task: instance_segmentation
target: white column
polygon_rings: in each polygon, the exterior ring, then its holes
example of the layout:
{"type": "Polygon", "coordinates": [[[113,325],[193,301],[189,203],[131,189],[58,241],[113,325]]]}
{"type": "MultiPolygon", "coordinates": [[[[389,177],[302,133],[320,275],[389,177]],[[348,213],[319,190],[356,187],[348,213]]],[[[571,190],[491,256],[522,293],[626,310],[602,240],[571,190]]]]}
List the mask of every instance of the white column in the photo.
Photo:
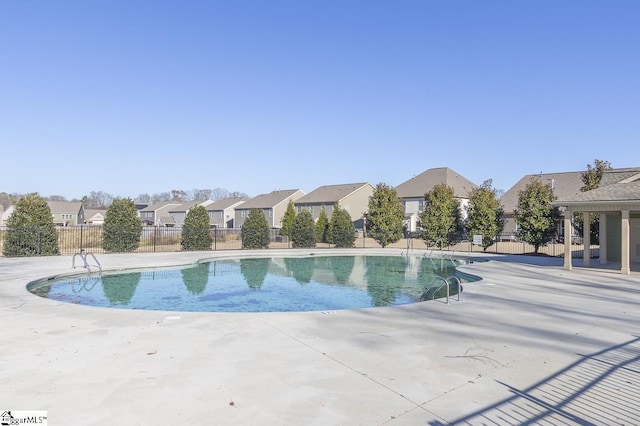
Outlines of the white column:
{"type": "Polygon", "coordinates": [[[564,270],[572,270],[571,245],[571,236],[572,232],[571,215],[570,211],[565,210],[564,215],[564,270]]]}
{"type": "Polygon", "coordinates": [[[630,275],[630,221],[629,223],[630,211],[628,210],[622,210],[621,231],[621,273],[625,275],[630,275]]]}
{"type": "Polygon", "coordinates": [[[601,264],[606,264],[608,260],[607,255],[607,250],[608,252],[607,246],[608,240],[607,242],[608,236],[606,231],[607,225],[607,218],[606,214],[600,214],[599,221],[599,260],[601,264]]]}
{"type": "Polygon", "coordinates": [[[583,266],[588,267],[590,264],[590,216],[589,212],[583,212],[583,225],[584,223],[583,230],[583,266]]]}

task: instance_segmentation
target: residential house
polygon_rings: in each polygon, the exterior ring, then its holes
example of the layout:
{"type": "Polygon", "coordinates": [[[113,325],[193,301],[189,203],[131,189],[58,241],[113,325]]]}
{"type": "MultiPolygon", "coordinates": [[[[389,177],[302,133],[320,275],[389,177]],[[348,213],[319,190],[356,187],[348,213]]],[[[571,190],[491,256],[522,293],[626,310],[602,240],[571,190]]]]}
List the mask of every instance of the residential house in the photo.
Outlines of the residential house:
{"type": "Polygon", "coordinates": [[[339,203],[340,208],[346,210],[350,215],[356,229],[364,229],[364,215],[368,210],[369,200],[375,189],[371,184],[366,183],[356,183],[321,186],[308,194],[300,198],[294,202],[297,214],[306,209],[310,212],[315,221],[323,209],[330,220],[334,209],[335,204],[339,203]]]}
{"type": "Polygon", "coordinates": [[[466,219],[466,207],[468,204],[470,192],[478,187],[478,186],[455,171],[447,167],[429,169],[396,186],[395,189],[403,205],[404,213],[404,221],[407,231],[412,232],[418,231],[419,225],[419,216],[424,210],[425,194],[431,191],[436,185],[445,184],[453,189],[455,198],[459,201],[462,219],[466,219]]]}
{"type": "Polygon", "coordinates": [[[94,225],[103,225],[106,214],[106,209],[85,209],[85,224],[94,225]]]}
{"type": "Polygon", "coordinates": [[[169,214],[173,219],[176,227],[182,227],[184,223],[187,214],[190,209],[199,206],[207,207],[215,201],[212,200],[205,200],[201,201],[194,201],[180,204],[180,205],[169,210],[169,214]]]}
{"type": "Polygon", "coordinates": [[[249,198],[241,197],[237,197],[235,198],[227,198],[218,200],[207,206],[206,209],[210,219],[211,226],[219,228],[234,228],[235,216],[235,208],[246,202],[249,198]]]}
{"type": "Polygon", "coordinates": [[[54,224],[58,226],[71,226],[85,223],[85,214],[82,202],[52,201],[46,201],[49,207],[51,212],[54,224]]]}
{"type": "Polygon", "coordinates": [[[605,172],[598,188],[584,192],[578,192],[572,195],[557,199],[553,204],[563,209],[564,235],[565,244],[564,257],[564,270],[572,270],[572,256],[571,235],[573,234],[572,219],[573,214],[583,214],[583,221],[585,225],[583,246],[583,266],[590,267],[590,234],[589,230],[590,216],[594,214],[599,215],[599,263],[620,262],[620,273],[628,275],[634,270],[640,270],[640,168],[634,169],[617,169],[605,172]]]}
{"type": "Polygon", "coordinates": [[[143,225],[149,226],[153,225],[160,226],[171,226],[175,225],[174,219],[170,216],[169,211],[174,208],[180,206],[181,202],[165,201],[164,202],[156,203],[139,210],[140,217],[143,225]]]}
{"type": "Polygon", "coordinates": [[[279,229],[282,225],[282,220],[290,199],[294,202],[306,194],[298,189],[291,189],[289,190],[277,190],[267,194],[261,194],[248,200],[241,205],[235,208],[235,222],[234,224],[236,228],[241,228],[246,220],[251,209],[260,209],[264,214],[270,227],[279,229]]]}
{"type": "MultiPolygon", "coordinates": [[[[514,213],[517,207],[520,192],[524,191],[531,182],[537,179],[543,183],[551,185],[555,198],[566,198],[580,193],[580,189],[584,186],[581,176],[583,172],[575,172],[544,173],[527,175],[522,178],[501,196],[499,201],[503,208],[505,224],[501,239],[514,240],[517,229],[517,225],[514,217],[514,213]]],[[[559,236],[563,233],[562,228],[558,228],[559,236]]]]}
{"type": "Polygon", "coordinates": [[[15,209],[15,206],[13,205],[10,206],[5,209],[2,205],[1,203],[0,205],[0,226],[6,226],[8,218],[9,218],[15,209]]]}

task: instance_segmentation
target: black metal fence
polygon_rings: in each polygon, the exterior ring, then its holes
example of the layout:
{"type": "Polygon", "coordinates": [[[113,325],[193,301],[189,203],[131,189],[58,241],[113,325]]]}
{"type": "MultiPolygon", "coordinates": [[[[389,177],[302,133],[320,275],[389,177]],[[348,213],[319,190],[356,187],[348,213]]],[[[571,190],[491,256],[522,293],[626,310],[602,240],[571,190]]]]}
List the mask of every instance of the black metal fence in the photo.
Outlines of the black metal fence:
{"type": "MultiPolygon", "coordinates": [[[[77,225],[79,226],[56,227],[59,255],[72,255],[79,252],[91,252],[95,254],[101,254],[106,252],[103,247],[103,226],[97,225],[77,225]]],[[[465,252],[479,252],[509,254],[530,254],[534,252],[534,247],[529,244],[509,238],[498,239],[495,243],[486,250],[465,240],[450,246],[433,248],[429,246],[419,238],[405,238],[389,246],[410,250],[417,249],[455,251],[461,254],[465,252]]],[[[135,253],[168,252],[181,251],[182,228],[149,226],[144,226],[135,253]]],[[[211,250],[233,250],[242,249],[241,234],[241,229],[226,229],[212,228],[211,233],[212,239],[211,250]]],[[[553,242],[540,248],[538,253],[550,256],[559,257],[564,255],[564,244],[553,242]]],[[[286,237],[280,237],[278,229],[271,229],[270,248],[290,248],[291,244],[286,237]]],[[[366,238],[360,231],[357,235],[355,247],[360,248],[375,248],[380,247],[372,238],[366,238]]],[[[5,256],[4,246],[6,242],[7,227],[0,227],[0,256],[5,256]]],[[[583,256],[583,245],[572,245],[572,256],[579,259],[583,256]]],[[[598,256],[599,246],[591,246],[590,253],[592,258],[598,256]]],[[[17,252],[32,253],[23,255],[42,255],[37,249],[17,252]]],[[[29,244],[38,239],[24,237],[24,244],[29,244]]],[[[331,244],[317,244],[317,248],[331,248],[331,244]]]]}
{"type": "MultiPolygon", "coordinates": [[[[76,226],[56,227],[58,241],[59,255],[72,255],[81,251],[98,253],[105,253],[103,246],[103,226],[95,225],[80,225],[76,226]]],[[[182,228],[148,226],[143,228],[138,246],[134,252],[140,253],[149,252],[172,252],[181,250],[182,228]]],[[[240,229],[221,229],[213,228],[211,232],[212,238],[211,250],[242,249],[240,229]]],[[[4,245],[6,243],[7,227],[0,227],[0,248],[3,256],[5,252],[4,245]]],[[[278,235],[277,230],[272,230],[272,241],[278,241],[278,235]]],[[[29,244],[28,240],[23,244],[29,244]]]]}

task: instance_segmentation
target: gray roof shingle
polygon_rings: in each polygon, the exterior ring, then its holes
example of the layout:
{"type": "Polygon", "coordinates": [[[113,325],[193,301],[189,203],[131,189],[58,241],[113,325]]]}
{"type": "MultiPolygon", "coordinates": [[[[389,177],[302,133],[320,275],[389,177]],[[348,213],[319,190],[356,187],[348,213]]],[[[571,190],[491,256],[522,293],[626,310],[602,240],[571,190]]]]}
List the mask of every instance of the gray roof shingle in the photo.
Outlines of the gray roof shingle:
{"type": "Polygon", "coordinates": [[[596,201],[603,202],[626,201],[635,201],[640,200],[640,180],[626,183],[616,183],[604,186],[588,191],[579,193],[572,196],[566,197],[558,200],[557,203],[570,202],[583,202],[596,201]]]}
{"type": "Polygon", "coordinates": [[[425,194],[433,189],[433,187],[439,184],[445,184],[454,189],[454,196],[458,198],[468,198],[468,193],[479,186],[472,182],[453,170],[447,167],[429,169],[398,185],[395,188],[399,198],[411,198],[424,197],[425,194]]]}
{"type": "Polygon", "coordinates": [[[517,205],[520,192],[525,190],[526,186],[531,183],[534,179],[538,179],[543,183],[548,183],[552,184],[553,192],[557,199],[573,195],[580,192],[580,188],[584,185],[581,179],[582,172],[562,172],[560,173],[550,173],[526,175],[522,178],[512,187],[504,193],[500,200],[505,213],[512,213],[515,209],[517,205]]]}
{"type": "Polygon", "coordinates": [[[333,203],[338,202],[358,190],[370,184],[366,182],[360,183],[341,184],[333,185],[326,185],[319,187],[308,194],[295,201],[295,204],[333,203]]]}
{"type": "Polygon", "coordinates": [[[81,202],[56,201],[55,201],[46,201],[50,209],[52,214],[78,214],[82,206],[81,202]]]}
{"type": "Polygon", "coordinates": [[[249,200],[245,197],[237,197],[235,198],[226,198],[217,200],[205,207],[207,211],[214,211],[223,210],[230,207],[237,203],[249,200]]]}
{"type": "MultiPolygon", "coordinates": [[[[627,196],[633,197],[633,186],[625,187],[621,181],[632,179],[636,176],[640,181],[640,168],[623,168],[606,171],[603,176],[599,188],[582,193],[581,189],[584,185],[582,178],[584,171],[572,172],[538,174],[525,176],[502,196],[500,201],[504,208],[505,213],[511,213],[517,205],[519,194],[533,179],[537,178],[546,183],[552,183],[554,195],[558,201],[613,201],[628,200],[627,196]]],[[[634,199],[638,199],[640,195],[636,194],[634,199]]]]}
{"type": "Polygon", "coordinates": [[[254,197],[249,200],[238,207],[239,211],[240,210],[255,208],[263,209],[264,208],[272,208],[277,205],[293,196],[297,192],[301,190],[297,189],[292,189],[290,190],[277,190],[267,194],[261,194],[254,197]]]}

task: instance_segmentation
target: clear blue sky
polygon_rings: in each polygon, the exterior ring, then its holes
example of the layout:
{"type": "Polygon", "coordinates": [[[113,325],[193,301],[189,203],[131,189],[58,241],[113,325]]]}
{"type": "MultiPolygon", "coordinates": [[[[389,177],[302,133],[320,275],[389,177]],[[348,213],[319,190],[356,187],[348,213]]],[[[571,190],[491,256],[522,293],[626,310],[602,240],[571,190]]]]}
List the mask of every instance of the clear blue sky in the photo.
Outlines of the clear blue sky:
{"type": "Polygon", "coordinates": [[[396,185],[429,168],[448,166],[477,184],[491,178],[495,188],[507,190],[525,174],[583,170],[596,159],[607,160],[615,167],[640,167],[640,0],[609,0],[331,1],[279,1],[1,0],[0,15],[0,191],[80,198],[93,190],[134,198],[139,194],[221,187],[253,196],[274,190],[298,188],[308,192],[322,185],[368,181],[396,185]]]}

